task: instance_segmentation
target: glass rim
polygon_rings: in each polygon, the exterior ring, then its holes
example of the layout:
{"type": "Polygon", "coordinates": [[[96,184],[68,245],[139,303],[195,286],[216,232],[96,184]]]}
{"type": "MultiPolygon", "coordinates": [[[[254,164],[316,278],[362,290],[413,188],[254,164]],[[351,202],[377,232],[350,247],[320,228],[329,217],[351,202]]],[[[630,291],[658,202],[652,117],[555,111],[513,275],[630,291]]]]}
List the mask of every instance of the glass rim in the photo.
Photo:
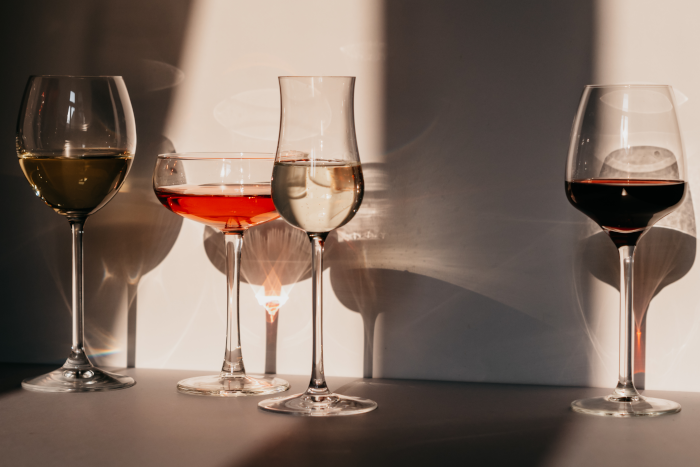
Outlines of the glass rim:
{"type": "Polygon", "coordinates": [[[275,157],[275,153],[254,152],[193,152],[171,153],[158,154],[157,159],[194,160],[224,160],[228,159],[235,160],[270,160],[274,161],[275,157]]]}
{"type": "Polygon", "coordinates": [[[315,75],[306,75],[296,76],[287,75],[283,76],[278,76],[278,79],[304,78],[321,78],[330,79],[334,78],[345,79],[356,79],[356,76],[340,76],[332,75],[328,76],[320,75],[313,76],[315,75]]]}
{"type": "Polygon", "coordinates": [[[653,88],[670,88],[673,86],[666,84],[629,84],[619,83],[617,84],[591,84],[583,86],[586,88],[646,88],[644,87],[653,88]]]}

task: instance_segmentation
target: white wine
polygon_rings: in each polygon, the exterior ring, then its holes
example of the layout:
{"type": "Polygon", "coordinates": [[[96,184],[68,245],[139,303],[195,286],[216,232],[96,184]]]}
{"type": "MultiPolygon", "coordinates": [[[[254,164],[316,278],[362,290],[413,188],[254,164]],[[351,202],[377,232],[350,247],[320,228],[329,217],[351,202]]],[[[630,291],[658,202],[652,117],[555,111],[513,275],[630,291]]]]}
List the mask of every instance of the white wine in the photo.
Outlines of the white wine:
{"type": "Polygon", "coordinates": [[[352,162],[328,160],[309,160],[308,159],[277,162],[274,166],[272,180],[272,195],[275,206],[282,217],[291,224],[307,232],[314,233],[328,232],[340,227],[350,221],[360,207],[363,195],[363,180],[360,162],[352,162]]]}
{"type": "Polygon", "coordinates": [[[117,192],[127,175],[133,160],[133,155],[111,151],[87,150],[82,157],[65,157],[62,152],[37,155],[27,153],[20,156],[20,165],[27,179],[38,196],[59,214],[86,216],[92,214],[108,203],[117,192]]]}

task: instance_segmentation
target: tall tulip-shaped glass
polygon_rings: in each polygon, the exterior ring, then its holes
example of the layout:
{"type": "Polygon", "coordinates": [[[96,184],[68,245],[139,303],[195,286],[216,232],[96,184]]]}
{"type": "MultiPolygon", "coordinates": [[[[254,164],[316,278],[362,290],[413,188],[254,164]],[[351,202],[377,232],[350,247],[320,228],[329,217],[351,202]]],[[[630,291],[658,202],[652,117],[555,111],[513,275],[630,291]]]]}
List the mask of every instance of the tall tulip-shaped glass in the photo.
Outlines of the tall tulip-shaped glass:
{"type": "Polygon", "coordinates": [[[645,397],[639,394],[634,384],[634,358],[633,347],[636,325],[633,307],[633,272],[635,247],[643,236],[653,225],[680,205],[686,193],[686,165],[672,87],[660,85],[585,86],[573,127],[566,169],[566,193],[571,204],[598,224],[610,237],[619,251],[620,263],[620,303],[619,382],[610,396],[573,401],[573,411],[597,415],[625,417],[636,416],[652,416],[680,412],[680,405],[675,402],[645,397]]]}
{"type": "Polygon", "coordinates": [[[351,415],[374,410],[377,406],[374,401],[332,393],[328,388],[324,377],[322,330],[322,258],[325,240],[330,232],[348,223],[359,209],[363,195],[363,178],[355,134],[353,98],[355,77],[279,77],[282,107],[279,138],[272,180],[272,197],[278,212],[289,224],[306,232],[312,245],[313,335],[312,373],[309,387],[304,393],[262,401],[258,405],[265,410],[296,415],[319,416],[351,415]]]}
{"type": "Polygon", "coordinates": [[[61,368],[45,375],[23,381],[22,386],[26,389],[45,392],[68,392],[99,391],[125,388],[135,385],[133,378],[104,371],[93,366],[85,351],[83,312],[83,227],[88,217],[106,205],[115,195],[124,181],[132,163],[136,144],[136,133],[133,113],[127,89],[121,77],[31,76],[28,81],[19,115],[16,139],[16,147],[20,165],[35,194],[57,213],[66,217],[72,229],[72,344],[70,356],[61,368]]]}
{"type": "Polygon", "coordinates": [[[226,347],[223,365],[219,374],[185,379],[177,384],[178,391],[189,394],[211,396],[241,396],[277,393],[289,389],[288,381],[272,376],[251,376],[246,373],[241,347],[239,323],[240,262],[244,234],[249,228],[278,218],[270,193],[270,177],[274,161],[273,154],[249,153],[186,153],[159,155],[155,166],[153,180],[155,194],[164,206],[178,215],[212,227],[223,233],[226,255],[227,293],[227,316],[226,347]]]}

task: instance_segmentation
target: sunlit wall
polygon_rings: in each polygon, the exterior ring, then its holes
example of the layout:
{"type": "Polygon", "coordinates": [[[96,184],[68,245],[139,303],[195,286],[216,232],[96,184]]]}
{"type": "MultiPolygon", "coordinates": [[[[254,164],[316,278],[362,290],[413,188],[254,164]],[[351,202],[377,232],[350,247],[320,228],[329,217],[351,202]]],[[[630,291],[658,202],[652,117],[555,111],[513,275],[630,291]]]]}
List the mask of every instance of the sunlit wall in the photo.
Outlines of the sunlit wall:
{"type": "MultiPolygon", "coordinates": [[[[662,229],[654,229],[641,243],[636,265],[637,283],[635,309],[641,342],[637,357],[636,379],[644,381],[646,388],[696,391],[700,390],[700,378],[690,370],[700,358],[700,296],[697,285],[700,279],[696,257],[696,231],[700,146],[700,65],[690,57],[696,54],[700,40],[700,33],[694,26],[693,18],[700,14],[700,6],[697,2],[677,0],[666,2],[619,0],[612,1],[598,0],[596,4],[593,80],[598,83],[652,83],[669,84],[674,87],[686,153],[691,195],[680,209],[659,223],[662,229]]],[[[594,313],[597,327],[592,337],[599,349],[597,364],[591,365],[592,381],[600,386],[617,367],[617,333],[604,330],[617,328],[617,317],[611,312],[618,291],[607,284],[595,288],[598,299],[594,313]],[[609,315],[603,306],[610,309],[609,315]]]]}
{"type": "MultiPolygon", "coordinates": [[[[195,2],[186,33],[181,66],[184,79],[176,89],[164,134],[178,151],[257,151],[274,153],[279,129],[280,97],[277,77],[287,75],[348,75],[357,77],[355,108],[359,148],[363,162],[376,162],[382,159],[383,111],[383,75],[386,50],[383,33],[383,3],[371,0],[354,2],[307,1],[303,2],[272,1],[260,2],[203,1],[195,2]]],[[[215,257],[223,254],[223,238],[199,224],[185,220],[177,241],[163,262],[140,281],[138,300],[136,363],[137,367],[216,369],[222,359],[225,324],[225,279],[215,257]]],[[[280,222],[251,231],[244,239],[243,275],[249,282],[242,284],[241,311],[243,353],[248,371],[265,371],[271,339],[276,339],[276,372],[307,374],[311,364],[311,321],[310,244],[301,233],[280,222]],[[256,279],[253,261],[266,261],[267,248],[277,248],[283,254],[279,264],[269,264],[267,273],[256,279]],[[275,317],[277,335],[268,335],[264,295],[269,301],[280,295],[280,308],[275,317]],[[271,272],[281,281],[277,291],[264,282],[271,272]],[[265,242],[277,242],[270,247],[265,242]]],[[[324,350],[329,374],[362,375],[364,335],[361,314],[344,306],[331,291],[330,271],[326,270],[325,317],[326,337],[324,350]]],[[[327,254],[332,255],[332,240],[327,254]]]]}

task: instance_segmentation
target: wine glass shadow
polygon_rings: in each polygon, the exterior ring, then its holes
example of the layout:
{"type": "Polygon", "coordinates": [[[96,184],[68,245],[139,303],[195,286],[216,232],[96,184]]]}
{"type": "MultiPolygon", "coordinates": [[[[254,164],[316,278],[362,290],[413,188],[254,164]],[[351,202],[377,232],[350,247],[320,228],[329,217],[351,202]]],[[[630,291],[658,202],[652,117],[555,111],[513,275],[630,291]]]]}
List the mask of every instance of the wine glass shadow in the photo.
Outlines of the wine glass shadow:
{"type": "MultiPolygon", "coordinates": [[[[91,345],[95,356],[99,356],[99,348],[105,348],[108,353],[111,339],[109,334],[96,334],[97,329],[115,329],[126,321],[127,367],[134,367],[136,363],[136,350],[138,287],[142,277],[161,263],[169,253],[179,234],[183,219],[168,212],[157,200],[150,185],[149,163],[143,163],[141,173],[129,174],[133,178],[112,202],[109,211],[103,215],[89,220],[86,229],[85,241],[92,257],[86,263],[85,284],[87,290],[98,291],[87,307],[103,318],[95,322],[95,327],[88,327],[91,345]],[[119,313],[126,309],[126,319],[119,313]],[[103,320],[112,320],[111,326],[103,320]]],[[[158,153],[174,152],[174,147],[166,139],[138,155],[152,163],[158,153]]]]}
{"type": "Polygon", "coordinates": [[[333,292],[345,307],[361,315],[364,329],[363,373],[365,377],[401,378],[408,374],[420,379],[474,381],[533,382],[547,369],[541,362],[567,358],[558,349],[566,346],[570,337],[564,332],[493,297],[486,296],[468,283],[456,284],[429,275],[398,269],[397,265],[420,260],[407,249],[392,242],[390,237],[396,226],[392,215],[404,200],[395,198],[393,190],[395,168],[389,163],[363,164],[366,186],[363,204],[352,222],[338,230],[331,253],[326,256],[333,292]],[[406,256],[403,263],[397,262],[398,256],[406,256]]]}
{"type": "MultiPolygon", "coordinates": [[[[266,329],[265,360],[265,373],[276,374],[277,330],[281,312],[295,283],[311,277],[310,243],[307,235],[302,231],[293,227],[279,219],[250,228],[244,235],[241,263],[241,281],[250,285],[253,289],[258,302],[265,310],[266,329]]],[[[204,230],[203,240],[205,250],[210,261],[221,273],[225,274],[225,256],[224,241],[220,232],[208,226],[204,230]]]]}
{"type": "Polygon", "coordinates": [[[331,282],[335,295],[344,306],[362,316],[365,333],[363,367],[364,377],[404,378],[407,373],[418,379],[490,382],[510,382],[514,379],[535,385],[541,373],[547,371],[542,362],[565,358],[556,349],[566,345],[570,336],[503,303],[466,288],[424,275],[405,271],[362,266],[363,248],[362,241],[346,241],[334,246],[334,259],[330,267],[331,282]]]}
{"type": "MultiPolygon", "coordinates": [[[[697,249],[696,230],[692,197],[688,190],[685,200],[677,210],[659,222],[644,235],[637,245],[634,260],[634,277],[633,306],[635,317],[636,332],[634,348],[635,376],[635,386],[640,389],[644,389],[646,376],[646,345],[647,331],[646,326],[649,307],[652,301],[664,288],[685,276],[693,266],[697,249]]],[[[598,352],[602,352],[597,322],[601,319],[600,312],[587,302],[596,294],[596,280],[610,285],[620,292],[620,273],[619,256],[613,243],[605,232],[599,231],[581,242],[576,252],[574,265],[576,289],[579,301],[583,305],[579,309],[587,332],[591,342],[598,352]]],[[[619,314],[619,303],[613,302],[605,313],[619,314]]],[[[592,229],[599,230],[599,228],[589,221],[592,229]]]]}
{"type": "MultiPolygon", "coordinates": [[[[685,276],[693,266],[696,252],[696,233],[688,233],[662,226],[656,226],[649,231],[639,243],[635,253],[633,305],[637,330],[634,352],[635,366],[635,384],[639,389],[644,389],[646,360],[646,328],[647,312],[651,302],[664,288],[685,276]]],[[[600,232],[591,236],[582,243],[577,251],[575,269],[580,272],[576,279],[579,298],[584,304],[581,308],[581,314],[592,344],[599,350],[601,345],[595,331],[598,311],[586,305],[586,298],[595,293],[592,277],[614,287],[619,293],[620,283],[619,260],[614,246],[606,233],[600,232]]],[[[610,303],[608,312],[618,314],[619,303],[610,303]]]]}
{"type": "Polygon", "coordinates": [[[153,193],[152,176],[157,154],[176,151],[172,142],[163,134],[175,87],[185,78],[177,65],[184,42],[184,31],[191,5],[189,1],[168,2],[169,16],[164,20],[161,9],[167,5],[158,1],[134,14],[140,3],[129,0],[122,6],[101,3],[92,5],[86,18],[91,23],[87,31],[93,40],[86,40],[84,58],[89,65],[85,71],[96,74],[118,74],[123,76],[128,88],[135,116],[138,140],[135,157],[129,175],[117,196],[102,210],[87,220],[85,235],[85,252],[86,328],[87,338],[98,365],[101,355],[108,355],[124,345],[122,336],[126,335],[126,365],[134,368],[137,359],[136,350],[138,288],[140,279],[164,260],[177,239],[183,220],[163,209],[153,193]],[[159,31],[160,42],[152,43],[153,31],[159,31]],[[122,25],[116,30],[110,26],[116,20],[122,25]]]}
{"type": "Polygon", "coordinates": [[[192,5],[192,0],[168,0],[108,2],[65,2],[60,4],[47,0],[4,4],[6,17],[13,17],[12,27],[4,30],[6,42],[20,31],[33,29],[32,40],[19,43],[0,52],[4,62],[15,64],[2,80],[9,100],[0,115],[7,156],[1,163],[3,197],[15,199],[12,217],[24,227],[22,231],[5,230],[2,242],[22,247],[6,254],[5,293],[8,307],[17,310],[1,338],[0,353],[6,361],[59,362],[66,358],[66,342],[70,342],[70,229],[66,220],[46,207],[34,195],[19,167],[12,150],[20,100],[28,75],[36,74],[92,76],[123,76],[135,115],[137,139],[136,156],[124,185],[108,205],[87,220],[84,234],[85,298],[85,328],[88,350],[98,365],[123,365],[123,349],[127,347],[127,362],[134,363],[134,319],[138,279],[166,255],[176,236],[182,221],[155,204],[151,183],[154,159],[158,152],[174,149],[163,135],[175,87],[184,76],[178,68],[192,5]],[[26,277],[32,277],[30,289],[26,277]]]}
{"type": "Polygon", "coordinates": [[[387,219],[391,208],[387,165],[382,163],[366,163],[362,165],[365,190],[362,205],[350,224],[339,229],[328,240],[329,248],[325,255],[325,265],[331,268],[331,285],[336,296],[345,307],[361,314],[364,332],[363,359],[363,376],[371,379],[373,372],[375,323],[382,310],[386,309],[386,293],[393,293],[394,287],[387,282],[386,275],[392,273],[383,269],[372,268],[367,256],[373,247],[377,247],[384,237],[382,219],[387,219]]]}

